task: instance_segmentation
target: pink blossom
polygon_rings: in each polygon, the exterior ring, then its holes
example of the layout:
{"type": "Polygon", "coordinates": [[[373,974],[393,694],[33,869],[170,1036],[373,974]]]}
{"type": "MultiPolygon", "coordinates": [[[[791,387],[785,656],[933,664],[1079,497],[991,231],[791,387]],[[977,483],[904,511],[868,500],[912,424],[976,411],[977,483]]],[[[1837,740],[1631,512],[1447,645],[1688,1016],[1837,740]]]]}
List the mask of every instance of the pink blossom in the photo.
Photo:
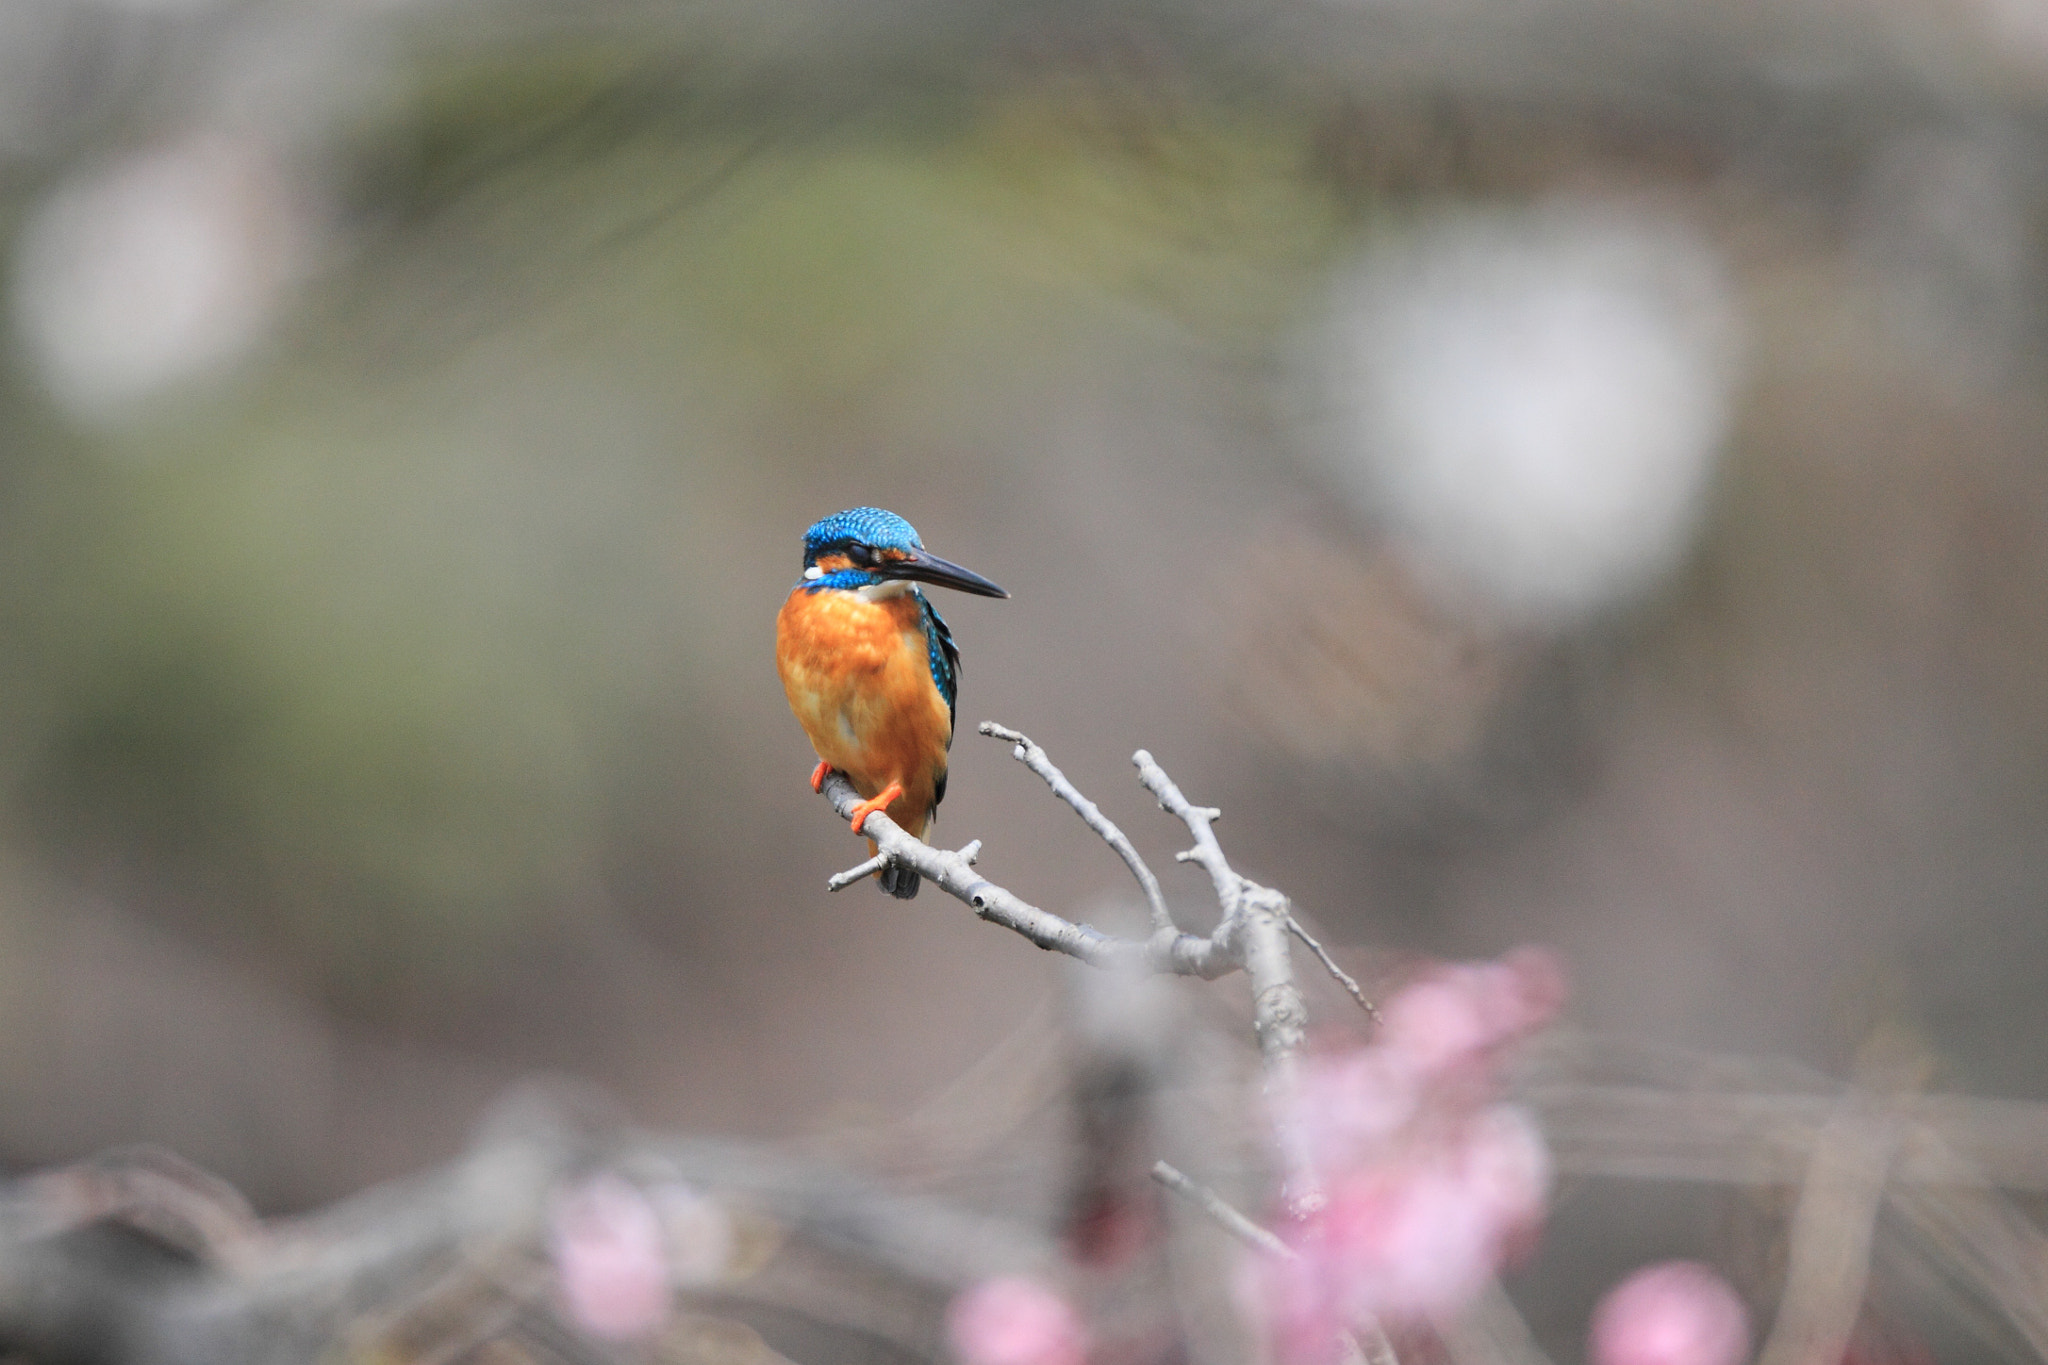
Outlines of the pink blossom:
{"type": "Polygon", "coordinates": [[[1011,1276],[982,1281],[955,1298],[947,1314],[948,1335],[955,1355],[966,1365],[1084,1365],[1087,1354],[1087,1332],[1066,1300],[1029,1278],[1011,1276]]]}
{"type": "Polygon", "coordinates": [[[1295,1084],[1275,1104],[1275,1125],[1299,1146],[1301,1157],[1318,1170],[1331,1170],[1351,1164],[1390,1141],[1414,1118],[1421,1100],[1419,1078],[1406,1059],[1383,1048],[1367,1048],[1304,1059],[1295,1084]]]}
{"type": "Polygon", "coordinates": [[[1499,1040],[1497,1026],[1487,1007],[1488,982],[1464,968],[1443,968],[1402,989],[1383,1006],[1384,1023],[1380,1036],[1381,1046],[1410,1060],[1421,1074],[1435,1075],[1465,1061],[1476,1060],[1499,1040]]]}
{"type": "Polygon", "coordinates": [[[1549,1156],[1533,1119],[1522,1109],[1496,1101],[1499,1065],[1508,1048],[1552,1018],[1563,1000],[1563,974],[1549,954],[1524,949],[1498,962],[1435,966],[1387,1001],[1381,1032],[1370,1047],[1303,1060],[1295,1083],[1273,1107],[1283,1162],[1311,1177],[1325,1199],[1314,1211],[1289,1213],[1275,1228],[1290,1254],[1256,1258],[1242,1282],[1281,1359],[1291,1365],[1319,1365],[1335,1357],[1339,1332],[1371,1320],[1429,1319],[1461,1309],[1505,1263],[1527,1249],[1542,1221],[1550,1182],[1549,1156]]]}
{"type": "Polygon", "coordinates": [[[1347,1317],[1419,1317],[1454,1310],[1471,1297],[1501,1263],[1510,1240],[1540,1217],[1548,1176],[1547,1157],[1532,1126],[1515,1111],[1503,1108],[1484,1115],[1457,1142],[1344,1172],[1329,1184],[1323,1209],[1283,1226],[1283,1237],[1311,1275],[1330,1281],[1337,1308],[1347,1317]]]}
{"type": "Polygon", "coordinates": [[[564,1305],[571,1321],[594,1336],[611,1341],[647,1336],[663,1326],[669,1311],[670,1283],[661,1216],[638,1186],[605,1171],[558,1195],[550,1212],[549,1247],[564,1305]]]}
{"type": "Polygon", "coordinates": [[[1748,1313],[1733,1289],[1709,1267],[1695,1262],[1672,1261],[1638,1270],[1606,1295],[1593,1313],[1589,1352],[1594,1365],[1739,1365],[1748,1355],[1750,1342],[1748,1313]]]}
{"type": "Polygon", "coordinates": [[[1493,1269],[1498,1242],[1486,1197],[1462,1179],[1463,1172],[1439,1158],[1375,1168],[1352,1176],[1331,1190],[1320,1236],[1310,1236],[1300,1250],[1306,1259],[1322,1261],[1335,1275],[1342,1315],[1350,1321],[1384,1317],[1422,1317],[1459,1308],[1483,1285],[1493,1269]]]}
{"type": "Polygon", "coordinates": [[[1281,1365],[1334,1365],[1341,1355],[1340,1333],[1349,1327],[1339,1303],[1342,1296],[1334,1266],[1322,1258],[1258,1253],[1241,1262],[1237,1285],[1240,1306],[1248,1319],[1261,1327],[1281,1365]]]}
{"type": "Polygon", "coordinates": [[[1424,1075],[1435,1076],[1465,1064],[1477,1063],[1549,1021],[1563,1000],[1563,974],[1552,954],[1525,947],[1494,963],[1451,964],[1437,967],[1402,989],[1384,1006],[1380,1046],[1405,1057],[1424,1075]]]}

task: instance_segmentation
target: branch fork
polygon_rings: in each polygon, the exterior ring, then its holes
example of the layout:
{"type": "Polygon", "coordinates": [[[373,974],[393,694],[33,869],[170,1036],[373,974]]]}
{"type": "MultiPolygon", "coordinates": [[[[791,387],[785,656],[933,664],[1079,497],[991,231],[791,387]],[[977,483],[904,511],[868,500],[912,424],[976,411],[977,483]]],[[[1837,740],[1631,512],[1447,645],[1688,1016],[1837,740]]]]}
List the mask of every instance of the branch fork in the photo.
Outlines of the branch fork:
{"type": "MultiPolygon", "coordinates": [[[[1052,763],[1046,751],[1019,730],[983,721],[978,733],[1011,744],[1014,757],[1042,779],[1124,863],[1138,884],[1147,905],[1151,931],[1142,939],[1111,934],[1039,908],[973,871],[982,843],[977,839],[958,851],[936,848],[907,833],[883,811],[872,812],[861,831],[877,844],[877,855],[828,879],[827,888],[836,892],[894,863],[906,866],[989,921],[1009,929],[1045,950],[1063,952],[1095,967],[1214,979],[1243,968],[1251,979],[1260,1043],[1269,1064],[1284,1070],[1305,1036],[1306,1010],[1292,974],[1285,938],[1290,933],[1300,938],[1362,1007],[1374,1013],[1362,990],[1296,922],[1286,896],[1245,879],[1233,869],[1211,829],[1222,811],[1192,804],[1146,750],[1133,754],[1140,784],[1187,827],[1194,845],[1176,858],[1196,865],[1209,874],[1221,915],[1208,936],[1191,934],[1177,926],[1157,878],[1124,833],[1052,763]]],[[[829,772],[820,790],[842,819],[851,820],[862,799],[842,773],[829,772]]]]}

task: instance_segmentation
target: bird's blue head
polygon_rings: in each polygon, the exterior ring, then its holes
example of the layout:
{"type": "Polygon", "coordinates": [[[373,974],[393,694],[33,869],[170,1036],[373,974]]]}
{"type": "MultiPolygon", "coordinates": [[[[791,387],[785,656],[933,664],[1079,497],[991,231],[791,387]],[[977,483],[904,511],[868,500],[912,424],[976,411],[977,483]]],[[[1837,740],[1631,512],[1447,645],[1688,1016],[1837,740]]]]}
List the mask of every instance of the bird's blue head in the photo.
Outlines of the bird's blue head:
{"type": "Polygon", "coordinates": [[[839,512],[812,525],[804,536],[803,585],[810,591],[833,589],[850,591],[895,582],[926,582],[984,596],[1007,597],[1008,593],[986,578],[927,552],[913,527],[902,517],[880,508],[862,507],[839,512]]]}

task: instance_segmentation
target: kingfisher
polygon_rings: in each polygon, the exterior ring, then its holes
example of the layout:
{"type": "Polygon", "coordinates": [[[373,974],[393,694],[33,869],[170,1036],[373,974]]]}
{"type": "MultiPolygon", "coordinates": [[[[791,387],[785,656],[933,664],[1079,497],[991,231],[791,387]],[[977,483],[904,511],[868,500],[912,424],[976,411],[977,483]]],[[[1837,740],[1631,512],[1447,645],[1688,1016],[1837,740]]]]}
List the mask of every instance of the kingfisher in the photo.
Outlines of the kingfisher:
{"type": "MultiPolygon", "coordinates": [[[[929,583],[987,597],[1008,598],[1006,590],[977,574],[928,552],[907,520],[881,508],[859,507],[837,513],[813,524],[804,535],[802,576],[780,609],[777,624],[777,665],[790,705],[820,758],[810,780],[815,792],[833,769],[843,773],[862,797],[850,823],[857,835],[873,812],[892,807],[891,818],[917,838],[925,838],[946,788],[960,660],[949,629],[917,584],[929,583]]],[[[883,889],[904,900],[915,896],[921,879],[914,871],[891,863],[877,873],[883,889]]]]}

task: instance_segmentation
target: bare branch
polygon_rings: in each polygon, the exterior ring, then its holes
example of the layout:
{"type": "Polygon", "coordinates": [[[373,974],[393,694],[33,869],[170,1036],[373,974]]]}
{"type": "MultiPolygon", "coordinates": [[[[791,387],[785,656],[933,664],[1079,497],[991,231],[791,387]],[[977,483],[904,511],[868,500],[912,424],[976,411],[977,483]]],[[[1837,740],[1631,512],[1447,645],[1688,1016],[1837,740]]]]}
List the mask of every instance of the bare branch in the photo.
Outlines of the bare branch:
{"type": "MultiPolygon", "coordinates": [[[[1284,1095],[1295,1085],[1296,1059],[1306,1039],[1307,1009],[1293,970],[1288,938],[1293,918],[1285,895],[1242,878],[1231,867],[1211,829],[1221,811],[1193,805],[1147,751],[1134,753],[1141,784],[1189,829],[1195,846],[1179,859],[1198,863],[1209,872],[1221,910],[1216,930],[1206,939],[1174,931],[1162,898],[1154,901],[1155,932],[1145,943],[1117,937],[1038,909],[972,871],[963,855],[934,849],[908,834],[880,811],[869,815],[862,829],[882,854],[904,864],[971,907],[982,918],[1007,927],[1042,948],[1066,953],[1092,965],[1214,978],[1242,965],[1250,981],[1255,1025],[1270,1091],[1284,1095]]],[[[1059,773],[1042,751],[1018,731],[986,722],[981,732],[1012,742],[1022,760],[1124,857],[1151,895],[1158,895],[1156,882],[1120,832],[1059,773]]],[[[1281,1133],[1286,1168],[1282,1197],[1297,1214],[1312,1211],[1324,1202],[1319,1180],[1300,1143],[1281,1133]]],[[[851,821],[861,798],[844,774],[834,771],[821,788],[842,818],[851,821]]]]}
{"type": "Polygon", "coordinates": [[[120,1149],[58,1170],[31,1177],[21,1187],[27,1197],[17,1205],[47,1220],[43,1235],[50,1235],[109,1220],[132,1226],[202,1262],[226,1265],[245,1263],[262,1243],[262,1229],[243,1197],[229,1185],[170,1152],[151,1146],[120,1149]]]}
{"type": "MultiPolygon", "coordinates": [[[[1243,878],[1231,867],[1211,829],[1221,811],[1192,804],[1147,750],[1133,754],[1142,786],[1155,795],[1164,810],[1182,820],[1194,840],[1194,847],[1176,857],[1199,864],[1210,874],[1222,917],[1212,938],[1237,947],[1251,984],[1255,1025],[1270,1091],[1285,1094],[1295,1085],[1296,1058],[1306,1039],[1307,1010],[1293,971],[1287,940],[1292,913],[1286,896],[1243,878]]],[[[1279,1133],[1286,1168],[1282,1196],[1295,1213],[1309,1212],[1324,1203],[1319,1178],[1292,1134],[1279,1133]]]]}
{"type": "MultiPolygon", "coordinates": [[[[865,1268],[853,1301],[873,1301],[878,1283],[940,1294],[1052,1254],[1043,1238],[1028,1229],[878,1186],[842,1170],[747,1144],[648,1137],[530,1091],[501,1108],[469,1153],[453,1163],[289,1220],[259,1224],[228,1186],[164,1154],[136,1149],[0,1185],[0,1337],[11,1356],[92,1365],[245,1365],[369,1354],[379,1344],[405,1345],[405,1359],[445,1360],[496,1335],[538,1325],[552,1344],[547,1358],[575,1365],[619,1359],[549,1320],[548,1210],[559,1190],[601,1168],[650,1189],[683,1181],[730,1213],[747,1239],[845,1256],[865,1268]]],[[[723,1302],[787,1309],[805,1290],[788,1275],[747,1274],[714,1287],[723,1302]]],[[[892,1335],[908,1342],[926,1325],[914,1307],[892,1335]]],[[[802,1261],[803,1276],[825,1275],[828,1264],[812,1254],[802,1261]]]]}
{"type": "Polygon", "coordinates": [[[1050,760],[1045,750],[1019,731],[986,720],[979,725],[979,733],[1011,743],[1014,757],[1045,781],[1055,795],[1078,814],[1085,824],[1117,853],[1144,891],[1155,935],[1170,935],[1177,932],[1158,880],[1121,830],[1100,811],[1099,807],[1076,788],[1050,760]]]}
{"type": "Polygon", "coordinates": [[[1209,872],[1223,916],[1223,925],[1219,926],[1219,936],[1236,920],[1244,883],[1230,866],[1210,826],[1222,813],[1219,809],[1193,806],[1147,750],[1140,749],[1132,757],[1139,770],[1141,784],[1157,798],[1162,808],[1186,824],[1195,843],[1195,848],[1178,856],[1178,860],[1196,862],[1209,872]]]}
{"type": "Polygon", "coordinates": [[[1158,1159],[1150,1171],[1154,1181],[1186,1200],[1229,1234],[1249,1246],[1288,1259],[1295,1259],[1296,1253],[1271,1232],[1253,1221],[1210,1189],[1194,1180],[1166,1161],[1158,1159]]]}
{"type": "Polygon", "coordinates": [[[1307,1013],[1287,947],[1287,925],[1291,919],[1287,898],[1276,891],[1249,883],[1242,883],[1240,935],[1245,967],[1252,985],[1255,1027],[1269,1072],[1277,1081],[1290,1081],[1293,1060],[1306,1041],[1307,1013]]]}
{"type": "Polygon", "coordinates": [[[1305,1040],[1307,1011],[1295,981],[1285,938],[1292,917],[1286,896],[1242,878],[1231,867],[1211,829],[1221,810],[1192,805],[1148,751],[1138,750],[1133,757],[1142,785],[1154,794],[1164,809],[1184,822],[1194,840],[1194,847],[1177,858],[1199,864],[1210,874],[1222,917],[1214,936],[1215,940],[1240,943],[1244,964],[1252,983],[1256,1029],[1270,1075],[1282,1085],[1290,1081],[1293,1058],[1305,1040]]]}
{"type": "Polygon", "coordinates": [[[1842,1359],[1863,1304],[1874,1233],[1896,1141],[1891,1125],[1853,1095],[1815,1141],[1789,1234],[1787,1279],[1777,1320],[1757,1357],[1759,1365],[1789,1365],[1842,1359]]]}
{"type": "MultiPolygon", "coordinates": [[[[1517,1087],[1518,1097],[1537,1111],[1560,1173],[1611,1178],[1741,1184],[1797,1184],[1802,1180],[1811,1148],[1840,1105],[1834,1094],[1773,1093],[1756,1089],[1755,1067],[1734,1073],[1744,1088],[1704,1089],[1678,1081],[1656,1085],[1617,1085],[1585,1081],[1529,1080],[1517,1087]]],[[[1911,1095],[1888,1101],[1901,1126],[1889,1176],[1893,1187],[1960,1184],[2036,1193],[2048,1190],[2048,1106],[1950,1095],[1911,1095]]]]}
{"type": "MultiPolygon", "coordinates": [[[[1947,1283],[1961,1285],[1995,1305],[2037,1355],[2048,1360],[2048,1305],[2041,1292],[2039,1267],[2048,1263],[2048,1240],[2027,1216],[1994,1191],[1982,1188],[1983,1176],[1966,1158],[1931,1133],[1916,1134],[1926,1160],[1941,1172],[1919,1187],[1893,1182],[1888,1194],[1892,1206],[1947,1283]]],[[[2048,1108],[2034,1106],[2048,1119],[2048,1108]]]]}
{"type": "Polygon", "coordinates": [[[1315,954],[1325,968],[1376,1023],[1381,1021],[1381,1016],[1374,1003],[1365,995],[1357,982],[1337,964],[1320,942],[1310,935],[1297,919],[1290,914],[1287,928],[1315,954]]]}
{"type": "Polygon", "coordinates": [[[877,872],[888,866],[891,860],[887,853],[877,853],[876,855],[854,867],[833,875],[827,881],[827,891],[836,892],[877,872]]]}

